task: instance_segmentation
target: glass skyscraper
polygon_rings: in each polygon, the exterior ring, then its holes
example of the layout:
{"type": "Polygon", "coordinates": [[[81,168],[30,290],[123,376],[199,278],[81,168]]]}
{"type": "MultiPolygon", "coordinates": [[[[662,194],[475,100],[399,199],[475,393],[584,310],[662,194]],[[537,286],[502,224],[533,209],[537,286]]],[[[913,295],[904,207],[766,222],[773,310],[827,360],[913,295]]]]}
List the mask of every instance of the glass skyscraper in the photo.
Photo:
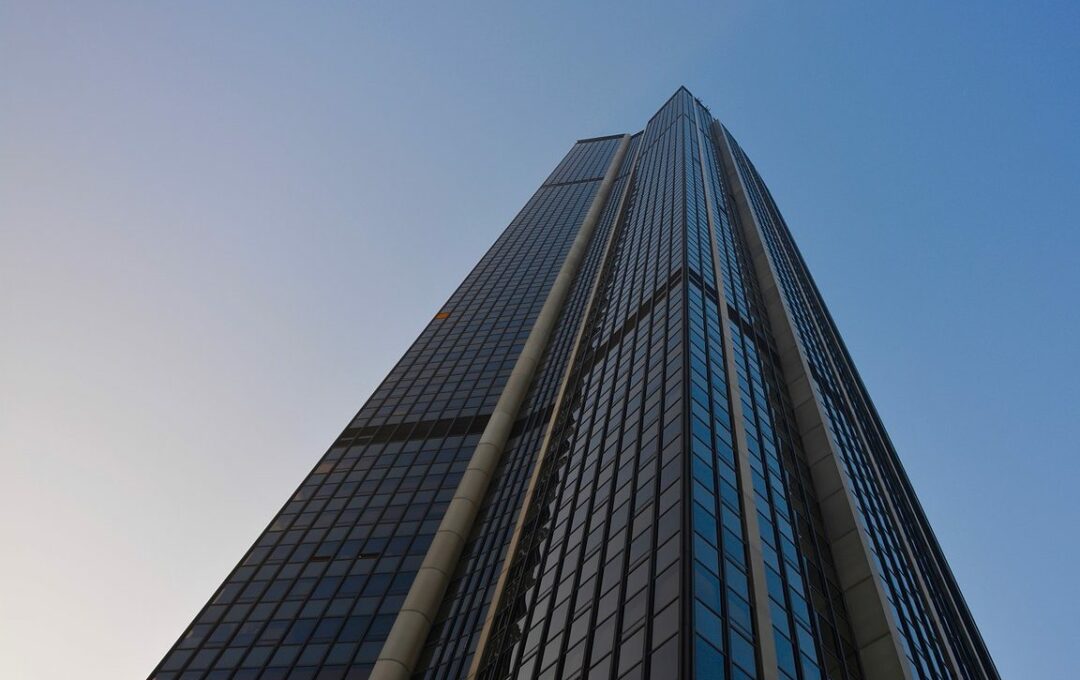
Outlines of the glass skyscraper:
{"type": "Polygon", "coordinates": [[[687,90],[679,89],[640,132],[578,141],[377,388],[150,676],[156,680],[567,679],[997,679],[995,667],[876,411],[773,198],[737,141],[687,90]]]}

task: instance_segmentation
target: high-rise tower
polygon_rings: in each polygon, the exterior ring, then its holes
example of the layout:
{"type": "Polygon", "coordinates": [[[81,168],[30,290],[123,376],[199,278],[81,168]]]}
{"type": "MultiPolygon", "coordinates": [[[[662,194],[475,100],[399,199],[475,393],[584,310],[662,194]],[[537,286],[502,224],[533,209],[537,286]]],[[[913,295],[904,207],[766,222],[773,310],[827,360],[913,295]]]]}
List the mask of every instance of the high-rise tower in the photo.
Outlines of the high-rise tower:
{"type": "Polygon", "coordinates": [[[785,223],[760,176],[728,131],[685,89],[678,90],[640,133],[581,140],[568,153],[317,464],[152,674],[155,680],[532,679],[997,679],[997,672],[883,426],[785,223]]]}

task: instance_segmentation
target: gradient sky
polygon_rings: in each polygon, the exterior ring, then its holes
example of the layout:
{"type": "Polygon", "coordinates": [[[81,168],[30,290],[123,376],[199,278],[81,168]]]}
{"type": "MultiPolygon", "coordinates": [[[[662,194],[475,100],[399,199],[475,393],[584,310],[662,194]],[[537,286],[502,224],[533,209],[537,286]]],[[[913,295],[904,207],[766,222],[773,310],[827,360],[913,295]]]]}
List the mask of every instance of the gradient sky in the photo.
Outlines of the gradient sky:
{"type": "Polygon", "coordinates": [[[1080,644],[1078,568],[1080,269],[1080,10],[1077,2],[667,2],[662,12],[632,3],[472,3],[468,12],[422,3],[52,3],[37,1],[0,6],[0,477],[0,675],[15,680],[144,678],[370,392],[576,138],[636,130],[683,83],[730,127],[768,181],[850,346],[1004,678],[1073,678],[1080,644]]]}

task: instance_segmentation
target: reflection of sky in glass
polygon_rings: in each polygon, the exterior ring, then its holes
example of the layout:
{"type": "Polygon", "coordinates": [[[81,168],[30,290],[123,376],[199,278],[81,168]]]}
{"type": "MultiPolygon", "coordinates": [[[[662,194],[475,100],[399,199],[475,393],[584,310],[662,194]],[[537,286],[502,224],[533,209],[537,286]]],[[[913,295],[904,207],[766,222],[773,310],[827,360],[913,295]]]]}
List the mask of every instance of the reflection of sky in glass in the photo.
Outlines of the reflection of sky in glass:
{"type": "Polygon", "coordinates": [[[0,565],[0,669],[7,678],[140,677],[149,670],[320,453],[574,139],[634,129],[679,84],[687,84],[737,134],[774,191],[874,396],[1003,675],[1060,678],[1069,641],[1076,639],[1074,547],[1055,538],[1080,520],[1064,486],[1080,471],[1067,443],[1076,440],[1076,265],[1078,62],[1075,8],[982,8],[981,13],[900,5],[877,10],[671,7],[661,13],[641,7],[489,8],[474,12],[394,7],[394,14],[354,8],[46,7],[6,7],[0,25],[0,339],[3,530],[7,558],[0,565]]]}

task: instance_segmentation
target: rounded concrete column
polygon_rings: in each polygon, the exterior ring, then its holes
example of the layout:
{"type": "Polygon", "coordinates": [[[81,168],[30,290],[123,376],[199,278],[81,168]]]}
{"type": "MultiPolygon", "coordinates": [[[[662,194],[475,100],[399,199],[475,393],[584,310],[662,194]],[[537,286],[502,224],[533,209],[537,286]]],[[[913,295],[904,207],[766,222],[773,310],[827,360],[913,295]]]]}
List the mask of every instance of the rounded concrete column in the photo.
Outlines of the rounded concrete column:
{"type": "Polygon", "coordinates": [[[408,680],[413,671],[488,489],[519,411],[554,330],[573,282],[585,257],[590,242],[628,148],[630,136],[624,135],[608,167],[590,207],[567,254],[470,461],[379,655],[371,675],[370,680],[408,680]]]}

